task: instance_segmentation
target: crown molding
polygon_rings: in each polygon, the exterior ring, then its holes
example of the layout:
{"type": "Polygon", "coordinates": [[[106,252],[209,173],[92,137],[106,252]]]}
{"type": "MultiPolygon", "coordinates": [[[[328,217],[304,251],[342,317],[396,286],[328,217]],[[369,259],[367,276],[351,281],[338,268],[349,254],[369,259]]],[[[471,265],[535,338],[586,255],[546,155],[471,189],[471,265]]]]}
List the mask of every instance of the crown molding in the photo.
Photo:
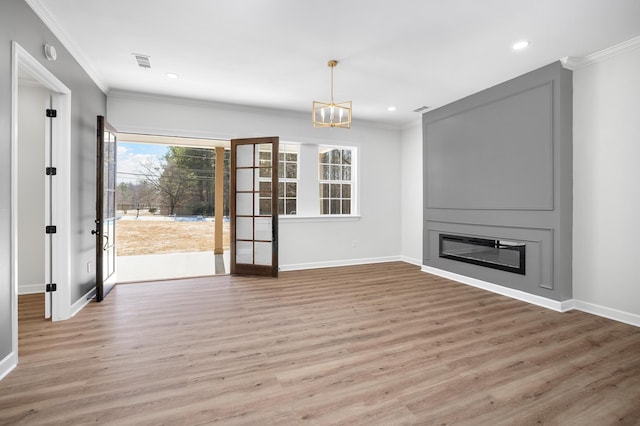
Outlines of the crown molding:
{"type": "Polygon", "coordinates": [[[609,59],[624,53],[640,48],[640,36],[634,38],[580,58],[574,57],[566,57],[561,60],[563,66],[568,69],[573,70],[586,67],[609,59]]]}
{"type": "Polygon", "coordinates": [[[95,68],[91,66],[90,62],[83,53],[82,51],[56,20],[54,16],[46,5],[42,0],[24,0],[29,6],[48,28],[78,63],[103,93],[107,93],[109,88],[95,68]]]}

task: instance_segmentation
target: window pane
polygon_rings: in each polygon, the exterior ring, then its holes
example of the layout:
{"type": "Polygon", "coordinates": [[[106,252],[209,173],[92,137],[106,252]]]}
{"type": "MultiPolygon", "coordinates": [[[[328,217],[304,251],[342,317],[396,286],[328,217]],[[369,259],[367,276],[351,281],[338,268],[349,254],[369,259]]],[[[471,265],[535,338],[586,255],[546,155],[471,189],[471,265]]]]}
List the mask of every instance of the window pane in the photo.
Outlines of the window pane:
{"type": "Polygon", "coordinates": [[[343,184],[342,187],[342,198],[349,199],[351,198],[351,185],[349,184],[343,184]]]}
{"type": "Polygon", "coordinates": [[[333,198],[340,198],[341,196],[341,185],[339,184],[331,184],[330,187],[330,197],[333,198]]]}
{"type": "Polygon", "coordinates": [[[342,150],[342,156],[343,164],[348,164],[348,165],[352,164],[351,161],[351,150],[342,150]]]}
{"type": "Polygon", "coordinates": [[[253,264],[253,242],[236,242],[236,263],[243,264],[253,264]]]}
{"type": "Polygon", "coordinates": [[[255,246],[255,265],[271,265],[272,257],[272,243],[256,242],[254,248],[255,246]]]}
{"type": "Polygon", "coordinates": [[[351,167],[349,166],[343,166],[342,171],[342,180],[346,181],[350,181],[351,179],[351,167]]]}
{"type": "Polygon", "coordinates": [[[286,153],[286,157],[285,157],[287,162],[297,162],[297,153],[286,153]]]}
{"type": "Polygon", "coordinates": [[[296,199],[289,199],[287,200],[286,201],[286,214],[290,215],[291,214],[296,214],[296,199]]]}
{"type": "Polygon", "coordinates": [[[331,154],[330,158],[331,164],[341,164],[341,151],[337,149],[333,149],[331,152],[331,154]]]}
{"type": "Polygon", "coordinates": [[[284,178],[284,173],[285,167],[284,169],[284,164],[283,162],[279,162],[278,165],[278,177],[280,178],[284,178]]]}
{"type": "Polygon", "coordinates": [[[237,167],[248,167],[253,165],[253,145],[238,145],[236,149],[236,163],[237,167]]]}
{"type": "Polygon", "coordinates": [[[270,194],[271,192],[271,181],[260,181],[259,184],[259,191],[264,194],[270,194]]]}
{"type": "Polygon", "coordinates": [[[250,193],[236,193],[236,215],[253,215],[253,195],[250,193]]]}
{"type": "Polygon", "coordinates": [[[340,208],[341,208],[340,200],[336,200],[332,199],[333,200],[330,200],[331,209],[331,213],[329,214],[340,214],[341,210],[340,208]]]}
{"type": "Polygon", "coordinates": [[[349,200],[342,200],[342,214],[351,214],[351,201],[349,200]]]}
{"type": "Polygon", "coordinates": [[[260,210],[259,214],[262,215],[270,215],[271,213],[271,198],[261,198],[260,201],[260,210]]]}
{"type": "Polygon", "coordinates": [[[244,217],[236,217],[236,238],[243,240],[249,240],[253,239],[253,218],[249,217],[250,218],[244,217]]]}
{"type": "Polygon", "coordinates": [[[278,156],[278,158],[280,162],[284,161],[285,157],[284,153],[280,152],[278,156]]]}
{"type": "Polygon", "coordinates": [[[287,163],[286,166],[286,175],[285,177],[289,179],[297,179],[297,163],[287,163]]]}
{"type": "Polygon", "coordinates": [[[322,199],[321,208],[321,214],[328,214],[330,213],[329,206],[329,200],[327,199],[322,199]]]}
{"type": "Polygon", "coordinates": [[[272,235],[272,221],[271,217],[264,218],[255,218],[255,239],[260,240],[271,241],[272,235]]]}
{"type": "Polygon", "coordinates": [[[296,197],[297,193],[297,185],[298,184],[289,182],[287,183],[286,184],[286,197],[296,197]]]}
{"type": "Polygon", "coordinates": [[[341,178],[341,167],[339,166],[330,166],[331,168],[331,174],[330,179],[333,180],[340,180],[341,178]]]}
{"type": "Polygon", "coordinates": [[[262,178],[271,178],[271,168],[260,168],[259,171],[259,177],[262,178]]]}
{"type": "Polygon", "coordinates": [[[279,197],[283,197],[285,193],[284,186],[284,182],[278,182],[278,195],[279,197]]]}
{"type": "Polygon", "coordinates": [[[278,202],[278,214],[280,215],[284,214],[284,201],[283,199],[279,199],[278,202]]]}
{"type": "Polygon", "coordinates": [[[330,178],[330,166],[324,165],[322,165],[321,168],[320,173],[321,171],[321,180],[329,180],[330,178]]]}
{"type": "Polygon", "coordinates": [[[321,189],[321,198],[329,198],[329,189],[330,185],[325,183],[320,185],[321,189]]]}
{"type": "Polygon", "coordinates": [[[329,152],[327,151],[325,152],[321,152],[319,155],[319,162],[322,163],[329,163],[329,152]]]}
{"type": "Polygon", "coordinates": [[[237,169],[236,174],[236,187],[237,191],[253,191],[253,169],[237,169]]]}

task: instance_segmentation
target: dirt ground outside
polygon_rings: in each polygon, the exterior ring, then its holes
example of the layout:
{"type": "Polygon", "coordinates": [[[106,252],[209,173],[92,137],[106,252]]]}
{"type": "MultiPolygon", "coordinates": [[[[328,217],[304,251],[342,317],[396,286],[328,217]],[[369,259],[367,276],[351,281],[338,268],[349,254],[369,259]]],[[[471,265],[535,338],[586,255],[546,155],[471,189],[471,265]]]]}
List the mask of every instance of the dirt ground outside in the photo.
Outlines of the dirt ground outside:
{"type": "MultiPolygon", "coordinates": [[[[143,255],[152,254],[175,253],[213,251],[214,245],[215,223],[208,221],[184,222],[179,221],[123,220],[118,220],[116,224],[116,240],[117,256],[143,255]]],[[[230,243],[229,238],[229,222],[224,222],[223,227],[223,250],[229,250],[230,243]]]]}

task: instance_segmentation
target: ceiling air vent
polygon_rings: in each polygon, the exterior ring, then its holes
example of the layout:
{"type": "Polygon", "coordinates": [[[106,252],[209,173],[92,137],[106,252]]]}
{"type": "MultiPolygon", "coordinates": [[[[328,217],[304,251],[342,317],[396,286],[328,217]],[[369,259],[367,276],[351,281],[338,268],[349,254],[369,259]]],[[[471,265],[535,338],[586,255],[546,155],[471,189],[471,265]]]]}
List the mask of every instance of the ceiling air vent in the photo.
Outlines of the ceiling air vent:
{"type": "Polygon", "coordinates": [[[427,111],[430,108],[427,106],[422,106],[418,108],[413,110],[413,112],[419,113],[421,114],[427,111]]]}
{"type": "Polygon", "coordinates": [[[138,54],[133,53],[134,56],[137,62],[139,67],[149,69],[151,68],[150,61],[150,56],[146,55],[138,54]]]}

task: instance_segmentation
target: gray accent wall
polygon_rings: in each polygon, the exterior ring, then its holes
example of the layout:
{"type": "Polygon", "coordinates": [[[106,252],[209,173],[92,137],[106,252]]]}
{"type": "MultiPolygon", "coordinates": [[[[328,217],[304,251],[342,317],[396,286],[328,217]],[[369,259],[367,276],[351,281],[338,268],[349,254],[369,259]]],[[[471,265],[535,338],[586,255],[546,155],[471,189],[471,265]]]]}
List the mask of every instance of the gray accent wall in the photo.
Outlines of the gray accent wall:
{"type": "Polygon", "coordinates": [[[11,317],[10,226],[11,198],[10,194],[11,170],[11,88],[12,40],[17,42],[71,90],[71,180],[72,184],[71,193],[71,302],[77,302],[95,283],[95,274],[86,272],[86,261],[92,261],[94,240],[90,234],[95,213],[95,160],[96,116],[106,112],[106,97],[60,42],[23,0],[1,0],[0,5],[0,361],[11,353],[12,337],[11,317]],[[57,50],[57,61],[47,61],[43,52],[44,43],[53,44],[57,50]]]}
{"type": "Polygon", "coordinates": [[[423,115],[424,169],[423,264],[428,266],[560,301],[572,298],[572,74],[557,62],[427,113],[423,115]],[[439,237],[441,233],[507,240],[526,243],[526,276],[439,257],[439,237]]]}

